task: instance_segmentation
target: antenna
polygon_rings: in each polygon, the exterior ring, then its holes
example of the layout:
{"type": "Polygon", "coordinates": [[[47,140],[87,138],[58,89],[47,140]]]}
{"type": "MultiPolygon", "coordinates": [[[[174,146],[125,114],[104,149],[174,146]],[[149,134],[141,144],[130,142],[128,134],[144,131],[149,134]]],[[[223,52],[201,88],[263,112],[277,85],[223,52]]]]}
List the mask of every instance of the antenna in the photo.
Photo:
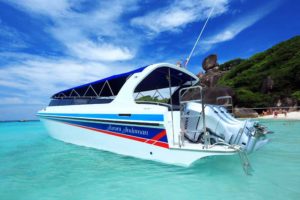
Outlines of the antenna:
{"type": "Polygon", "coordinates": [[[187,59],[186,60],[184,67],[187,68],[187,66],[190,60],[192,55],[193,55],[195,49],[199,41],[206,26],[214,10],[216,4],[216,0],[215,0],[213,5],[208,16],[208,17],[203,26],[200,33],[199,34],[197,39],[187,59]]]}

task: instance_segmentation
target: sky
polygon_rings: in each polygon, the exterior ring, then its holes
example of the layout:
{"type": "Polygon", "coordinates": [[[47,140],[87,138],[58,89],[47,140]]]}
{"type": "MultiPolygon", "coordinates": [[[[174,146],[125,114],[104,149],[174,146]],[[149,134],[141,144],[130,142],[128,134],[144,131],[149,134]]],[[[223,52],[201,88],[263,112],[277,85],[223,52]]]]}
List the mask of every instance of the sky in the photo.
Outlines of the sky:
{"type": "Polygon", "coordinates": [[[212,14],[187,68],[194,73],[202,71],[201,64],[203,59],[210,54],[217,54],[219,63],[225,62],[235,58],[248,58],[257,53],[267,49],[275,44],[300,34],[300,0],[183,0],[113,0],[107,1],[77,0],[0,0],[0,120],[33,119],[37,111],[49,103],[49,97],[56,92],[78,85],[97,80],[112,75],[132,70],[139,67],[160,62],[176,63],[187,58],[212,7],[215,6],[212,14]]]}

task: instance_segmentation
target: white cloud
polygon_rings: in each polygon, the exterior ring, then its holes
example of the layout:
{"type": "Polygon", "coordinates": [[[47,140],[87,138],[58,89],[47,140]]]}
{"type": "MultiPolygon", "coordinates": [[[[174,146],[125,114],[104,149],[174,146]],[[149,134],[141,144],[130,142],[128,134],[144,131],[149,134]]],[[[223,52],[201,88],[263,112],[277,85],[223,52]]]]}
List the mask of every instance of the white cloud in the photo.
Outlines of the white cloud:
{"type": "Polygon", "coordinates": [[[216,45],[220,43],[228,41],[233,39],[243,31],[253,25],[267,15],[272,11],[279,5],[279,1],[275,1],[273,2],[265,5],[256,9],[256,10],[249,13],[244,14],[240,14],[240,15],[237,20],[234,21],[225,27],[220,27],[220,31],[215,33],[201,41],[202,45],[200,50],[198,50],[198,53],[202,53],[206,52],[216,45]]]}
{"type": "MultiPolygon", "coordinates": [[[[23,101],[18,101],[21,103],[32,104],[32,100],[39,102],[43,101],[49,97],[54,93],[74,86],[97,80],[115,74],[116,70],[119,73],[128,71],[132,68],[123,64],[121,67],[110,64],[104,64],[97,62],[91,62],[87,61],[83,62],[79,60],[55,58],[46,59],[41,57],[33,56],[28,55],[26,58],[25,54],[23,61],[4,66],[0,70],[0,78],[1,76],[0,85],[1,87],[11,91],[19,91],[24,96],[23,101]]],[[[15,104],[19,102],[15,99],[9,99],[7,96],[11,94],[9,93],[3,96],[9,100],[14,100],[15,104]]],[[[12,59],[14,55],[10,55],[12,59]]],[[[13,96],[17,98],[16,95],[13,96]]]]}
{"type": "Polygon", "coordinates": [[[267,14],[266,12],[264,13],[253,13],[247,16],[244,16],[240,19],[236,21],[229,25],[220,32],[206,39],[204,42],[208,44],[214,44],[230,40],[234,38],[236,36],[241,32],[254,24],[263,17],[267,14]]]}
{"type": "Polygon", "coordinates": [[[228,9],[229,0],[218,0],[214,1],[210,0],[201,0],[203,1],[195,0],[187,0],[183,1],[177,0],[167,7],[151,12],[143,16],[132,19],[131,24],[138,27],[145,28],[151,31],[152,33],[157,34],[161,32],[168,31],[172,31],[172,32],[181,30],[183,28],[188,24],[198,21],[206,19],[211,8],[215,3],[215,8],[212,17],[218,16],[226,12],[228,9]]]}
{"type": "MultiPolygon", "coordinates": [[[[5,103],[23,104],[44,103],[54,93],[78,85],[97,80],[116,73],[121,73],[131,70],[133,66],[128,67],[128,64],[116,64],[120,61],[129,60],[135,56],[136,49],[138,46],[138,37],[133,37],[131,32],[123,27],[123,23],[121,18],[125,13],[130,12],[137,8],[137,0],[122,1],[118,0],[95,3],[95,6],[86,11],[77,12],[76,9],[82,9],[81,1],[69,1],[65,0],[51,1],[24,0],[22,1],[6,1],[10,4],[37,19],[44,18],[51,21],[51,23],[46,23],[45,32],[55,39],[66,48],[65,52],[68,56],[63,57],[40,56],[23,53],[14,53],[9,51],[1,52],[0,57],[3,61],[9,63],[0,67],[0,76],[1,100],[5,97],[5,103]],[[23,94],[19,97],[17,94],[23,94]]],[[[11,34],[8,30],[4,34],[11,34]]]]}
{"type": "Polygon", "coordinates": [[[116,61],[132,59],[135,55],[138,41],[132,40],[132,36],[126,30],[120,22],[120,18],[124,13],[132,11],[136,7],[138,0],[132,0],[126,1],[116,0],[107,2],[103,1],[98,3],[94,2],[95,6],[91,10],[84,12],[77,12],[75,8],[79,8],[84,5],[84,1],[79,1],[57,0],[51,1],[27,0],[13,1],[7,1],[12,5],[34,16],[34,15],[48,17],[52,22],[44,29],[48,33],[62,44],[66,49],[66,53],[74,57],[94,61],[116,61]],[[98,39],[104,37],[105,37],[105,41],[100,40],[98,39]]]}
{"type": "Polygon", "coordinates": [[[70,51],[79,56],[79,58],[93,60],[111,61],[124,60],[132,59],[134,56],[133,52],[131,52],[128,48],[115,46],[111,44],[107,44],[103,43],[99,45],[91,42],[89,41],[82,41],[80,42],[79,42],[68,44],[70,51]]]}
{"type": "Polygon", "coordinates": [[[53,17],[57,17],[65,15],[71,7],[71,5],[68,0],[50,0],[52,1],[44,0],[7,0],[6,2],[11,4],[15,6],[20,9],[24,10],[30,13],[32,12],[53,17]]]}
{"type": "MultiPolygon", "coordinates": [[[[70,87],[99,79],[113,74],[117,71],[119,73],[130,70],[134,65],[130,67],[120,61],[134,62],[141,61],[143,64],[151,59],[152,61],[159,58],[150,56],[132,60],[138,50],[140,44],[145,38],[139,39],[145,35],[135,35],[124,24],[122,17],[127,13],[138,8],[138,0],[122,1],[123,0],[103,1],[99,2],[99,4],[87,11],[81,12],[77,12],[75,8],[79,9],[81,5],[82,1],[69,1],[65,0],[49,1],[28,0],[16,1],[7,2],[20,9],[38,18],[42,16],[52,21],[45,28],[46,32],[62,44],[66,49],[65,53],[69,55],[64,58],[47,56],[48,57],[37,56],[23,53],[0,53],[0,58],[10,63],[0,68],[0,86],[7,103],[9,101],[17,103],[21,103],[20,99],[25,103],[30,104],[34,98],[38,103],[56,92],[70,87]],[[14,95],[5,94],[6,89],[8,91],[19,91],[24,95],[21,97],[14,95]]],[[[188,24],[206,19],[206,18],[214,1],[208,0],[188,0],[182,1],[176,0],[170,6],[150,12],[144,16],[135,18],[131,21],[131,25],[143,27],[156,34],[165,31],[180,31],[188,24]]],[[[268,13],[268,11],[255,12],[259,14],[254,13],[232,23],[202,42],[207,50],[214,45],[232,39],[242,31],[256,22],[268,13]]],[[[212,17],[216,17],[228,11],[229,0],[217,0],[215,11],[212,17]]],[[[8,31],[2,31],[2,33],[7,35],[15,33],[8,31]]],[[[170,59],[163,56],[159,52],[161,59],[170,59]]],[[[2,30],[0,26],[0,35],[2,30]]],[[[173,55],[175,58],[179,55],[173,55]]]]}
{"type": "Polygon", "coordinates": [[[1,98],[0,105],[4,105],[19,104],[23,104],[24,102],[21,98],[17,97],[3,97],[5,98],[1,98]]]}
{"type": "Polygon", "coordinates": [[[201,40],[199,45],[202,48],[198,48],[195,54],[201,54],[205,53],[217,45],[223,42],[229,41],[233,39],[243,31],[252,26],[271,12],[278,6],[280,2],[275,0],[274,2],[265,4],[265,5],[260,7],[254,11],[249,12],[245,14],[241,13],[238,14],[240,15],[235,15],[237,19],[228,24],[224,27],[225,26],[219,28],[220,31],[212,34],[206,38],[205,38],[201,40]]]}
{"type": "Polygon", "coordinates": [[[26,36],[20,33],[15,29],[7,26],[0,20],[0,36],[1,40],[0,45],[0,50],[6,50],[6,51],[10,49],[20,49],[25,48],[29,45],[23,40],[27,37],[26,36]]]}

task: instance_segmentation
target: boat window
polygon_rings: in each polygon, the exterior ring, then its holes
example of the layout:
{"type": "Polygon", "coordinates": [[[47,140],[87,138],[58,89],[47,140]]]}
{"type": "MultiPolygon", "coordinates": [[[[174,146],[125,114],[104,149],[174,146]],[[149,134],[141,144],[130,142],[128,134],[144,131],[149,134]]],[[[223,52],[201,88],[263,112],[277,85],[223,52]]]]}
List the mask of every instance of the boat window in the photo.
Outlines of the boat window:
{"type": "Polygon", "coordinates": [[[49,106],[58,106],[75,105],[93,104],[104,104],[112,102],[114,100],[111,98],[105,98],[107,99],[101,98],[103,99],[52,99],[50,102],[49,106]]]}
{"type": "MultiPolygon", "coordinates": [[[[148,91],[138,92],[134,93],[135,102],[136,101],[149,101],[153,102],[168,103],[170,98],[170,93],[169,88],[163,88],[165,89],[160,89],[148,91]]],[[[172,87],[171,89],[171,93],[172,93],[178,88],[176,87],[172,87]]]]}
{"type": "Polygon", "coordinates": [[[178,92],[179,88],[180,88],[192,85],[195,80],[193,77],[187,74],[180,70],[168,67],[161,67],[154,70],[139,83],[134,92],[134,96],[136,103],[147,103],[164,105],[165,104],[179,105],[178,96],[178,92]]]}
{"type": "MultiPolygon", "coordinates": [[[[134,93],[135,102],[139,104],[149,104],[165,106],[165,107],[169,108],[170,111],[171,107],[170,98],[170,93],[169,88],[164,88],[166,89],[159,89],[150,91],[146,91],[142,92],[134,93]]],[[[177,87],[172,87],[171,90],[171,94],[173,94],[177,89],[177,87]]],[[[175,109],[174,106],[173,109],[175,109]]]]}

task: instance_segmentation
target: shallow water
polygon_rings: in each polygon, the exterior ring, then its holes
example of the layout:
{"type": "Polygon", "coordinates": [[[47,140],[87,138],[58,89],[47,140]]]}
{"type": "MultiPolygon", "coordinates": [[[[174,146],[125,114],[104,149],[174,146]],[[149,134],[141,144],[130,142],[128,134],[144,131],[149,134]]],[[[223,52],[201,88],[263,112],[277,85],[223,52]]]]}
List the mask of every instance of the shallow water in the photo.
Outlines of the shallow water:
{"type": "Polygon", "coordinates": [[[265,121],[261,121],[276,133],[269,136],[273,140],[263,148],[249,156],[254,171],[252,176],[246,176],[242,169],[238,156],[208,157],[197,162],[191,167],[185,168],[127,157],[92,149],[64,143],[50,138],[40,122],[20,122],[0,123],[0,200],[17,199],[65,199],[79,200],[86,199],[192,199],[239,199],[273,199],[300,199],[300,121],[265,121]]]}

